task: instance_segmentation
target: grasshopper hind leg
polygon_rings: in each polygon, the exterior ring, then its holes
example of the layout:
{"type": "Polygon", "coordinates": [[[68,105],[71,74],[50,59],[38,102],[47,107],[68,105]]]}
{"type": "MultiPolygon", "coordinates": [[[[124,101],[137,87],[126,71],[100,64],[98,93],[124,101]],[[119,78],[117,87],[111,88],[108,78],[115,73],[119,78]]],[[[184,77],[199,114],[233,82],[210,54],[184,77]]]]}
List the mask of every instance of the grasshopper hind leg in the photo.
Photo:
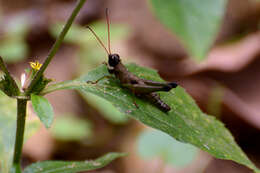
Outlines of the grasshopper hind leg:
{"type": "Polygon", "coordinates": [[[179,85],[177,83],[173,82],[160,82],[149,80],[142,79],[143,82],[147,85],[156,87],[160,87],[163,89],[160,91],[167,91],[165,92],[172,90],[170,89],[175,88],[179,85]]]}

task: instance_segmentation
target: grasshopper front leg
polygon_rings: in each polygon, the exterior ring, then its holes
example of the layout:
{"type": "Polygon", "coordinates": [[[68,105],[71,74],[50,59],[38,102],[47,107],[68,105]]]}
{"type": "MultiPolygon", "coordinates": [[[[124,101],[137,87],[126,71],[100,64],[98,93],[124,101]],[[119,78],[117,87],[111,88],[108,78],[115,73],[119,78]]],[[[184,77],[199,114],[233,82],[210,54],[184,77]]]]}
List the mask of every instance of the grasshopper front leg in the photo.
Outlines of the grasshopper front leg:
{"type": "Polygon", "coordinates": [[[106,78],[110,79],[114,77],[113,76],[105,75],[106,76],[102,76],[102,77],[95,81],[86,81],[86,83],[91,84],[96,84],[100,81],[106,78]]]}
{"type": "MultiPolygon", "coordinates": [[[[110,79],[114,77],[107,75],[103,76],[102,77],[95,81],[86,81],[86,83],[92,84],[96,84],[100,81],[106,78],[110,79]]],[[[106,62],[102,62],[102,64],[106,65],[108,68],[108,64],[106,62]]]]}

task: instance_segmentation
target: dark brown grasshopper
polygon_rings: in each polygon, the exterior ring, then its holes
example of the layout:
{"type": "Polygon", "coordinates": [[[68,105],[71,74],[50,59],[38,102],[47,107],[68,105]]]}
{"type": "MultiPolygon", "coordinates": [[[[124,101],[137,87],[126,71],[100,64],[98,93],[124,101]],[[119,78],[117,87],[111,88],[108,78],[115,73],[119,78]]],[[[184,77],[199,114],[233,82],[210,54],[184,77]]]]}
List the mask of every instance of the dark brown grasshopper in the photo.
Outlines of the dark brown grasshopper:
{"type": "MultiPolygon", "coordinates": [[[[108,70],[109,74],[114,74],[117,79],[119,79],[122,86],[128,89],[137,96],[145,98],[151,102],[164,112],[167,112],[171,110],[170,106],[169,106],[161,100],[159,94],[156,93],[156,91],[164,91],[169,92],[172,88],[176,88],[178,86],[176,83],[172,82],[159,82],[148,80],[142,79],[136,76],[127,70],[127,68],[121,63],[120,56],[117,54],[113,54],[111,53],[110,44],[110,26],[108,14],[108,9],[106,9],[106,15],[108,30],[108,50],[93,30],[88,26],[87,27],[93,34],[96,38],[98,41],[106,51],[108,55],[108,64],[106,63],[108,70]]],[[[88,82],[93,83],[97,83],[102,79],[108,76],[105,76],[94,82],[92,82],[88,81],[88,82]]],[[[138,107],[136,104],[135,105],[138,107]]]]}

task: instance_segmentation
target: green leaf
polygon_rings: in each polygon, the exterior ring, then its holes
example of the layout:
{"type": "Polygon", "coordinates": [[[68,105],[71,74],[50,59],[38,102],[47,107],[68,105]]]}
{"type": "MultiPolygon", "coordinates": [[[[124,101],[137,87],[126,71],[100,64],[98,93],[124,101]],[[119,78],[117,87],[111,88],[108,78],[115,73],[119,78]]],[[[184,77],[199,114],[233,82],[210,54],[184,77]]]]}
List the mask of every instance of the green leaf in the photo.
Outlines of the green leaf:
{"type": "MultiPolygon", "coordinates": [[[[78,79],[64,82],[49,86],[42,93],[47,93],[61,89],[77,89],[83,92],[90,92],[99,96],[109,101],[120,111],[136,119],[149,126],[162,131],[182,142],[189,143],[209,153],[217,158],[231,160],[249,167],[254,170],[258,170],[254,165],[247,157],[235,142],[233,137],[230,132],[226,129],[222,123],[211,116],[204,114],[198,107],[192,98],[188,95],[184,89],[179,86],[169,92],[160,92],[161,99],[173,109],[167,113],[161,111],[147,100],[134,97],[132,95],[128,90],[122,88],[118,80],[114,78],[104,79],[97,84],[89,84],[85,81],[95,81],[101,77],[109,74],[105,66],[104,65],[99,67],[78,79]],[[138,109],[133,103],[133,98],[139,107],[138,109]]],[[[163,81],[156,72],[156,71],[146,68],[139,67],[133,64],[131,64],[126,67],[133,73],[142,78],[157,81],[163,81]]]]}
{"type": "Polygon", "coordinates": [[[76,173],[82,171],[86,171],[98,169],[103,167],[109,164],[109,163],[117,158],[124,156],[126,155],[122,153],[109,153],[95,160],[75,162],[71,161],[45,161],[36,163],[29,166],[24,170],[24,173],[71,173],[76,173]]]}
{"type": "Polygon", "coordinates": [[[11,97],[13,96],[17,96],[19,93],[19,89],[15,87],[12,86],[14,86],[13,81],[13,79],[9,76],[5,74],[1,77],[0,84],[0,90],[4,92],[7,95],[11,97]]]}
{"type": "MultiPolygon", "coordinates": [[[[13,156],[13,152],[15,140],[16,122],[16,100],[8,97],[2,92],[0,90],[0,172],[4,173],[8,172],[11,166],[13,156]]],[[[39,121],[35,120],[26,120],[25,135],[25,139],[27,139],[31,136],[39,129],[40,125],[39,121]]]]}
{"type": "Polygon", "coordinates": [[[88,121],[84,119],[84,120],[78,118],[74,115],[61,115],[56,118],[53,125],[51,129],[51,133],[56,139],[66,141],[75,141],[80,140],[84,138],[90,137],[92,134],[92,129],[91,122],[88,121]]]}
{"type": "Polygon", "coordinates": [[[42,96],[34,95],[36,94],[31,94],[31,100],[33,108],[35,112],[41,121],[45,126],[47,128],[49,128],[51,125],[52,124],[54,115],[53,110],[51,105],[48,101],[47,99],[42,96]]]}
{"type": "Polygon", "coordinates": [[[26,56],[28,52],[28,45],[27,47],[26,43],[19,39],[8,39],[10,40],[3,41],[0,45],[0,49],[1,55],[3,58],[5,62],[9,63],[13,63],[22,61],[26,56]]]}
{"type": "Polygon", "coordinates": [[[155,157],[158,157],[162,159],[165,163],[173,165],[175,167],[183,167],[192,162],[198,152],[198,149],[192,145],[179,142],[173,138],[168,135],[157,130],[153,130],[151,131],[145,131],[141,133],[138,139],[137,144],[137,148],[138,152],[143,158],[147,159],[151,159],[155,157]]]}
{"type": "Polygon", "coordinates": [[[162,0],[150,0],[153,10],[162,23],[166,25],[170,29],[179,37],[190,53],[195,60],[200,61],[204,59],[207,52],[213,43],[215,39],[221,23],[221,20],[225,12],[226,0],[162,0]]]}
{"type": "Polygon", "coordinates": [[[13,63],[21,61],[25,58],[28,53],[28,46],[26,42],[26,37],[30,27],[29,24],[28,16],[24,15],[16,15],[18,16],[11,17],[4,26],[4,30],[6,31],[4,34],[5,36],[3,40],[1,40],[0,47],[1,56],[2,56],[5,62],[9,63],[13,63]]]}
{"type": "Polygon", "coordinates": [[[10,169],[11,165],[13,150],[15,140],[16,118],[16,103],[15,99],[12,99],[3,94],[3,92],[0,92],[0,169],[2,173],[6,172],[10,169]]]}

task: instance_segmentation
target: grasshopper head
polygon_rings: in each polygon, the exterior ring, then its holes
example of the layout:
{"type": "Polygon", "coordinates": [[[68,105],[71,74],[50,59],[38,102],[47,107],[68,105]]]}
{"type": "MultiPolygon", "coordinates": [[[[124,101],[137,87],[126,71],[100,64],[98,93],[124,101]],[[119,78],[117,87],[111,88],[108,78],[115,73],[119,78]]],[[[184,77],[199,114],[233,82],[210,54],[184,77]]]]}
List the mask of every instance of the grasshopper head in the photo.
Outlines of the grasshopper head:
{"type": "Polygon", "coordinates": [[[117,54],[109,54],[109,58],[108,63],[111,68],[113,68],[119,64],[120,60],[120,56],[117,54]]]}

